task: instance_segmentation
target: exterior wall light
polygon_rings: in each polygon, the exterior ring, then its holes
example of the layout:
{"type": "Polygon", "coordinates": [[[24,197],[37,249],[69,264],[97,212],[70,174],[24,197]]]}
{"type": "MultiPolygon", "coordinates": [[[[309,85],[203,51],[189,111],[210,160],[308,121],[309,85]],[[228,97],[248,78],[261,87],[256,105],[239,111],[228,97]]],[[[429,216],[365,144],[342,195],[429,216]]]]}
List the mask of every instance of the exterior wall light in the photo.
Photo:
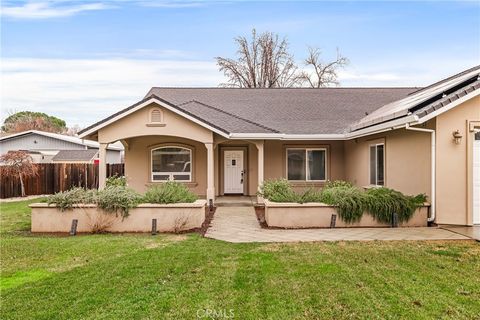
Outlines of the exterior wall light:
{"type": "Polygon", "coordinates": [[[460,132],[458,131],[460,130],[457,130],[452,133],[454,142],[456,143],[454,144],[460,144],[461,142],[462,136],[460,132]]]}

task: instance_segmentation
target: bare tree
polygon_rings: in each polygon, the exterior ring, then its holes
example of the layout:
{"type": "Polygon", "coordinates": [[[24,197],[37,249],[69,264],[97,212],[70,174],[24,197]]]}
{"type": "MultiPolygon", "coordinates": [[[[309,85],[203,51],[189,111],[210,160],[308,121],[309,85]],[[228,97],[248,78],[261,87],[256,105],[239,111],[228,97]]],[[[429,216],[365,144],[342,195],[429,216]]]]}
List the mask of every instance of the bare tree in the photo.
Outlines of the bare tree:
{"type": "Polygon", "coordinates": [[[67,128],[64,134],[70,136],[75,136],[77,135],[80,130],[81,132],[82,127],[81,127],[77,124],[75,125],[67,128]]]}
{"type": "Polygon", "coordinates": [[[0,168],[0,172],[2,176],[10,177],[14,178],[18,177],[20,181],[21,187],[21,195],[22,197],[26,196],[24,182],[24,178],[38,175],[37,165],[33,164],[33,160],[31,156],[27,153],[23,151],[9,151],[9,152],[0,156],[0,161],[2,165],[0,168]]]}
{"type": "Polygon", "coordinates": [[[241,36],[234,39],[238,46],[237,55],[237,59],[216,57],[217,64],[226,77],[228,82],[221,85],[229,87],[250,88],[262,88],[289,87],[300,86],[303,81],[296,65],[293,57],[288,51],[289,44],[286,38],[280,39],[278,35],[268,31],[258,35],[253,28],[251,40],[241,36]]]}
{"type": "Polygon", "coordinates": [[[337,58],[333,61],[327,62],[323,62],[320,57],[321,53],[320,49],[310,47],[308,56],[304,62],[307,67],[309,67],[314,70],[310,72],[304,70],[301,75],[301,78],[308,87],[316,88],[327,87],[333,85],[339,85],[338,76],[337,70],[344,67],[350,62],[347,58],[341,55],[337,48],[337,58]]]}

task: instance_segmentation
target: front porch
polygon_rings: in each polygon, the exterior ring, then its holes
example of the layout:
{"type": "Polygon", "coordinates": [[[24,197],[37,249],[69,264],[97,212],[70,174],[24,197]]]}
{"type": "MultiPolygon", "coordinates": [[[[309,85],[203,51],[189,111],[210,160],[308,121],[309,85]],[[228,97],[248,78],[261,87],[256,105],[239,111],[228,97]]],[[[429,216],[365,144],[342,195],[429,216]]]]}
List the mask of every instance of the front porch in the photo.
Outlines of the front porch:
{"type": "MultiPolygon", "coordinates": [[[[121,140],[125,147],[125,175],[129,186],[139,192],[143,192],[150,186],[170,180],[177,181],[184,184],[201,198],[212,201],[217,205],[229,205],[236,204],[253,205],[264,201],[258,194],[258,189],[264,181],[264,141],[221,141],[206,142],[178,136],[151,135],[131,137],[121,140]]],[[[109,143],[101,143],[99,155],[99,189],[104,188],[106,181],[106,149],[109,143]]]]}

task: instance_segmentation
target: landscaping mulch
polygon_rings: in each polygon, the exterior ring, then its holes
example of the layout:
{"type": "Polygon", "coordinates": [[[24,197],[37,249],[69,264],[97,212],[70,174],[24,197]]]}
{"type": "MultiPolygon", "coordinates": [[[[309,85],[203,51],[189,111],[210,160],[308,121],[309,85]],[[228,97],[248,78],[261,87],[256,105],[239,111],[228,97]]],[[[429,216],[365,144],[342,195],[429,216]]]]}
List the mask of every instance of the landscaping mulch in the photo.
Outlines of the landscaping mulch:
{"type": "Polygon", "coordinates": [[[200,235],[204,236],[211,225],[211,221],[212,221],[216,210],[216,206],[211,208],[207,206],[205,209],[206,211],[205,215],[205,219],[201,227],[197,230],[194,231],[198,232],[200,235]]]}

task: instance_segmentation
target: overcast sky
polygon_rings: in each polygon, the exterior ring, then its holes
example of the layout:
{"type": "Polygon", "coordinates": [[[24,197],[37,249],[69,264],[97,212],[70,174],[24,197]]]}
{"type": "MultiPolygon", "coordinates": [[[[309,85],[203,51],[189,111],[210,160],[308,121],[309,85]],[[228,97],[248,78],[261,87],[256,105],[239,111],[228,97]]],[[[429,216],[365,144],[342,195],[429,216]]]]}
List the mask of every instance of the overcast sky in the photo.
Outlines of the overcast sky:
{"type": "Polygon", "coordinates": [[[152,86],[216,86],[225,80],[215,65],[214,56],[233,56],[236,50],[232,39],[239,35],[248,35],[253,27],[261,31],[272,31],[288,38],[292,52],[300,64],[309,46],[321,47],[326,60],[333,58],[337,47],[352,62],[340,75],[341,86],[423,86],[480,63],[480,1],[429,2],[305,2],[171,1],[15,1],[3,0],[1,15],[1,96],[2,118],[10,111],[28,110],[45,112],[65,119],[70,127],[75,124],[86,126],[141,99],[152,86]]]}

